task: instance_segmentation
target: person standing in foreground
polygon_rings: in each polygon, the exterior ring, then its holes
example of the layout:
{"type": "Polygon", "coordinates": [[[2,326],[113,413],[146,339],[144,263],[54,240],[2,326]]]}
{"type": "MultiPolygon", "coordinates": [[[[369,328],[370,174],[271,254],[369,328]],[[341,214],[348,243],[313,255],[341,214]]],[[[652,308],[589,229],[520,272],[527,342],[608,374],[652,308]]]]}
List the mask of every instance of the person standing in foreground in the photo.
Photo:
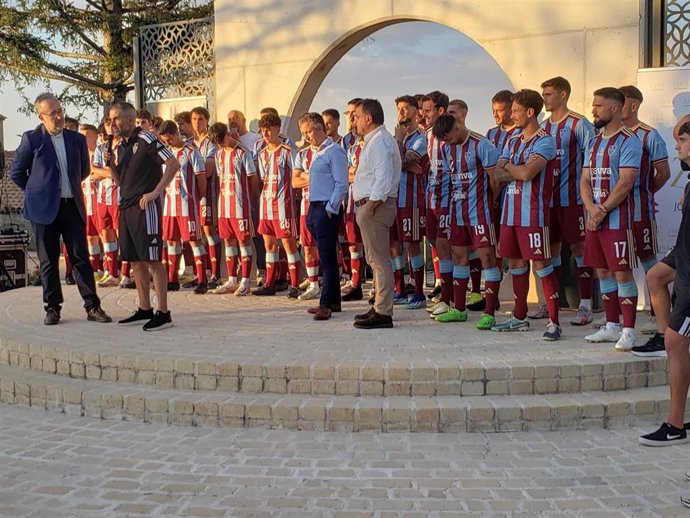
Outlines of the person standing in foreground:
{"type": "Polygon", "coordinates": [[[374,272],[375,296],[374,305],[367,313],[355,316],[355,327],[365,329],[392,328],[393,296],[394,279],[390,258],[390,227],[394,224],[397,210],[396,202],[402,167],[402,161],[396,140],[385,130],[383,108],[378,100],[365,99],[356,104],[355,121],[358,134],[363,137],[364,143],[353,187],[353,193],[357,211],[356,218],[361,230],[367,261],[374,272]]]}
{"type": "Polygon", "coordinates": [[[113,136],[122,138],[123,142],[118,150],[117,166],[113,166],[112,156],[107,156],[105,161],[120,185],[119,237],[122,260],[131,262],[140,306],[133,315],[118,322],[119,326],[143,324],[144,331],[152,331],[172,327],[172,321],[167,305],[167,272],[161,261],[162,235],[162,199],[165,189],[180,169],[180,164],[162,142],[152,134],[135,126],[135,109],[130,103],[120,102],[111,106],[110,113],[113,136]],[[159,308],[155,315],[151,306],[150,295],[150,275],[152,275],[159,308]],[[165,165],[165,172],[161,175],[161,165],[165,165]]]}
{"type": "Polygon", "coordinates": [[[308,169],[309,195],[309,206],[307,218],[307,225],[311,234],[316,240],[323,277],[323,285],[318,307],[309,310],[314,316],[314,320],[328,320],[332,311],[340,311],[341,299],[337,259],[338,231],[341,223],[343,203],[348,191],[348,165],[347,156],[343,147],[327,137],[324,120],[318,113],[308,113],[300,117],[299,123],[313,151],[311,163],[308,169]]]}
{"type": "Polygon", "coordinates": [[[63,299],[59,275],[60,236],[63,241],[73,268],[75,279],[87,313],[87,320],[103,323],[111,322],[111,318],[101,309],[86,243],[86,218],[84,204],[81,194],[81,182],[90,175],[90,158],[85,137],[76,132],[64,129],[64,114],[59,100],[51,93],[43,93],[36,98],[34,107],[42,124],[35,129],[24,133],[17,149],[10,173],[12,180],[25,192],[24,217],[33,223],[39,259],[46,315],[44,319],[44,325],[56,325],[59,321],[63,299]]]}
{"type": "MultiPolygon", "coordinates": [[[[653,446],[665,446],[673,444],[682,444],[687,442],[687,434],[684,423],[684,417],[690,379],[690,357],[688,353],[690,342],[690,203],[684,199],[682,210],[682,217],[675,247],[673,248],[676,264],[676,276],[674,284],[674,303],[664,335],[665,348],[668,356],[670,393],[670,401],[668,419],[657,431],[640,437],[639,442],[644,445],[653,446]]],[[[690,165],[690,121],[680,126],[676,140],[676,148],[680,161],[690,165]]],[[[683,505],[690,506],[690,504],[683,501],[683,505]]]]}

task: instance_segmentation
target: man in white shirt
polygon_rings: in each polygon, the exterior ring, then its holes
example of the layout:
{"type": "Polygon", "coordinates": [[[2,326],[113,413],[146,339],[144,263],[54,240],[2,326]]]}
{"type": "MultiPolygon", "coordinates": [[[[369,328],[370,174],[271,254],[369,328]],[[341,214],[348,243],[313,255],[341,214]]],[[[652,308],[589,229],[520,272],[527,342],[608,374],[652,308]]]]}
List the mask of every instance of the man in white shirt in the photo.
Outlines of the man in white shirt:
{"type": "Polygon", "coordinates": [[[397,210],[396,205],[402,165],[399,148],[394,138],[384,127],[384,111],[379,101],[372,99],[365,99],[357,103],[355,110],[355,125],[357,133],[364,139],[364,146],[361,153],[353,187],[353,193],[357,211],[356,218],[361,230],[367,261],[373,270],[375,289],[375,299],[373,307],[365,314],[355,316],[355,328],[367,329],[392,328],[393,296],[394,282],[390,256],[390,242],[389,231],[395,220],[397,210]]]}
{"type": "Polygon", "coordinates": [[[246,124],[246,118],[242,112],[238,110],[231,110],[228,114],[228,126],[231,136],[232,136],[241,143],[244,148],[251,153],[256,142],[261,139],[260,135],[248,130],[246,124]]]}

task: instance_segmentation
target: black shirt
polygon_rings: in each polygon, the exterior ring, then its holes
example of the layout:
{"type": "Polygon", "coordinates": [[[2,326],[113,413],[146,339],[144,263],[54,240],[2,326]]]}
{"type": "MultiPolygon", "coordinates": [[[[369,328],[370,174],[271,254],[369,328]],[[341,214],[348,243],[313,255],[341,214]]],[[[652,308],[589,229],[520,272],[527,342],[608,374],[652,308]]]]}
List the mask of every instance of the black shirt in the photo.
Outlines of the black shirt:
{"type": "Polygon", "coordinates": [[[120,208],[126,208],[138,204],[142,195],[155,190],[162,176],[162,165],[173,156],[160,140],[154,135],[137,127],[129,138],[118,149],[118,162],[116,170],[120,183],[120,208]]]}
{"type": "Polygon", "coordinates": [[[688,279],[690,276],[690,181],[686,184],[682,208],[682,216],[674,252],[676,256],[676,269],[679,276],[688,279]]]}

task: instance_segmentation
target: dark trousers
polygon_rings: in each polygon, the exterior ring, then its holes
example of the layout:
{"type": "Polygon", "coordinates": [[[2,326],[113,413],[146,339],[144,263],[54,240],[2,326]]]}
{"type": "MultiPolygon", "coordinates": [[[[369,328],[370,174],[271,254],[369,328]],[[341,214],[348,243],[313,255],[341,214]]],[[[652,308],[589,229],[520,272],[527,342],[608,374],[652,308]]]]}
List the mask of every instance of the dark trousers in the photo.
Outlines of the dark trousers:
{"type": "MultiPolygon", "coordinates": [[[[263,238],[263,236],[257,233],[254,237],[253,240],[256,253],[255,256],[257,270],[266,270],[266,255],[265,244],[263,238]]],[[[258,230],[259,220],[260,201],[257,197],[252,204],[251,216],[253,221],[254,228],[258,230]]]]}
{"type": "Polygon", "coordinates": [[[341,213],[335,215],[326,213],[326,202],[310,202],[307,218],[307,227],[316,241],[323,278],[323,282],[320,305],[324,306],[341,305],[340,286],[339,282],[340,276],[337,261],[338,233],[340,225],[341,213]]]}
{"type": "Polygon", "coordinates": [[[100,305],[100,301],[96,293],[94,274],[89,259],[86,237],[85,224],[73,199],[63,198],[60,204],[58,213],[54,221],[49,224],[33,224],[36,239],[37,253],[40,262],[41,278],[43,290],[43,300],[47,307],[58,307],[64,300],[61,288],[59,272],[59,258],[61,250],[60,241],[61,235],[73,268],[74,277],[87,311],[100,305]]]}

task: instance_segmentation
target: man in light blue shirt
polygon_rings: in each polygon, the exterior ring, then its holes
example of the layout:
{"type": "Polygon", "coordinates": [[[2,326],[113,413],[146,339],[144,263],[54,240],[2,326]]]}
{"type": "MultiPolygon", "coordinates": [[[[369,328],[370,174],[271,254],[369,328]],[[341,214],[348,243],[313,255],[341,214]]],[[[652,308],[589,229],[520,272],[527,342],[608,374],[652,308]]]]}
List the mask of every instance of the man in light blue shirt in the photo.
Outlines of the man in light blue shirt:
{"type": "Polygon", "coordinates": [[[319,306],[309,310],[314,316],[314,320],[328,320],[333,312],[341,312],[341,301],[337,260],[338,232],[341,220],[343,203],[348,192],[348,167],[347,156],[344,149],[326,135],[324,119],[317,113],[308,113],[300,117],[299,125],[311,148],[311,160],[304,172],[308,175],[309,197],[309,211],[307,217],[307,225],[317,244],[323,277],[323,284],[319,306]]]}

